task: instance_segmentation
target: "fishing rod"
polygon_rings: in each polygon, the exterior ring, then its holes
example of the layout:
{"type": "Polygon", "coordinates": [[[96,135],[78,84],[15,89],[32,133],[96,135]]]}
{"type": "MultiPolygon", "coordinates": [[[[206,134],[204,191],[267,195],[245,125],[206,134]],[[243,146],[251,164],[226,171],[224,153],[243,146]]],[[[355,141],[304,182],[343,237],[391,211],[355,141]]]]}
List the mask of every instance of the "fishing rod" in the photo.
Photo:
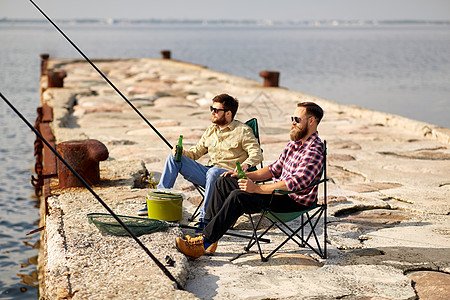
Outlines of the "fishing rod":
{"type": "Polygon", "coordinates": [[[55,27],[57,31],[61,33],[61,34],[80,54],[102,77],[123,99],[126,103],[130,105],[132,108],[153,130],[167,145],[171,150],[173,147],[164,137],[145,117],[131,102],[109,79],[82,51],[47,15],[45,13],[33,0],[29,0],[36,9],[55,27]]]}
{"type": "Polygon", "coordinates": [[[150,251],[123,222],[112,210],[93,190],[90,186],[70,165],[50,144],[41,134],[38,130],[31,125],[28,121],[0,91],[0,96],[10,107],[25,123],[45,144],[58,158],[77,178],[91,193],[98,201],[114,218],[126,231],[138,244],[150,257],[169,279],[176,283],[178,289],[183,290],[185,289],[182,286],[173,276],[167,269],[150,251]]]}

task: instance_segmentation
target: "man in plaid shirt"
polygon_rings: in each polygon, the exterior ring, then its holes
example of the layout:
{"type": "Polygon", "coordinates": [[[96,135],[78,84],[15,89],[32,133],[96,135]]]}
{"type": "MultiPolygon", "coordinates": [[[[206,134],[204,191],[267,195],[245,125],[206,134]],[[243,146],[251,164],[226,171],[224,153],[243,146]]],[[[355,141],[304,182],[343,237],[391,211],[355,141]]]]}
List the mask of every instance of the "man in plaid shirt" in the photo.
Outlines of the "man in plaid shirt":
{"type": "Polygon", "coordinates": [[[267,207],[276,212],[288,212],[304,210],[313,204],[317,197],[318,186],[311,187],[300,194],[291,194],[287,195],[277,194],[272,198],[272,192],[276,189],[292,191],[300,190],[320,179],[324,155],[322,142],[318,136],[317,127],[323,116],[323,110],[317,104],[310,102],[298,103],[294,114],[291,118],[292,123],[289,142],[278,159],[268,166],[253,172],[246,173],[247,179],[237,179],[237,172],[231,171],[225,173],[216,181],[213,193],[205,215],[205,221],[210,221],[203,231],[203,235],[193,238],[187,236],[185,239],[177,238],[176,243],[178,250],[192,258],[197,258],[206,253],[214,253],[217,246],[217,242],[243,213],[255,213],[260,212],[262,208],[267,207]],[[256,184],[255,181],[265,181],[272,178],[273,184],[256,184]]]}

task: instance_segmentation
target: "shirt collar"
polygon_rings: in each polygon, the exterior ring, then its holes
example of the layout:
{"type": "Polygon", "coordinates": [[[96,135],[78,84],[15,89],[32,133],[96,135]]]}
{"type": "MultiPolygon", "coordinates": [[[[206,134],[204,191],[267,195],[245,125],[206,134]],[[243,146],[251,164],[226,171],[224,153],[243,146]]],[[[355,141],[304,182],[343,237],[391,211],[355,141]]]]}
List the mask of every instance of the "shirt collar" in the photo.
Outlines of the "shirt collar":
{"type": "Polygon", "coordinates": [[[304,143],[301,140],[297,141],[292,141],[293,144],[295,149],[298,150],[304,147],[306,147],[312,144],[318,137],[318,131],[317,131],[311,135],[304,143]]]}
{"type": "Polygon", "coordinates": [[[312,144],[317,138],[318,140],[318,131],[317,131],[311,135],[305,142],[305,144],[304,142],[305,146],[312,144]]]}

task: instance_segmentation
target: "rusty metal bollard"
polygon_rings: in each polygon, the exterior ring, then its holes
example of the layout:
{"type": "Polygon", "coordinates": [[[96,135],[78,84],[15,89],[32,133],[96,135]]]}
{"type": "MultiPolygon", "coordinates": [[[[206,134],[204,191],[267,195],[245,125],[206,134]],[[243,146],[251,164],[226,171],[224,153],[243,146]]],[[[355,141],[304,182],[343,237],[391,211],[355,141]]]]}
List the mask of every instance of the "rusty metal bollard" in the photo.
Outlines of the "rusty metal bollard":
{"type": "Polygon", "coordinates": [[[47,68],[49,56],[49,54],[42,54],[40,55],[41,59],[41,76],[45,75],[47,72],[47,68]]]}
{"type": "MultiPolygon", "coordinates": [[[[90,186],[100,182],[100,175],[99,162],[107,159],[109,155],[107,148],[104,144],[97,140],[91,139],[79,140],[68,141],[58,144],[57,149],[58,152],[68,163],[90,186]]],[[[78,179],[63,163],[58,160],[57,164],[58,171],[59,187],[61,188],[76,187],[85,186],[78,179]]]]}
{"type": "Polygon", "coordinates": [[[160,52],[162,56],[163,59],[171,59],[171,51],[169,50],[161,50],[160,52]]]}
{"type": "Polygon", "coordinates": [[[63,80],[67,75],[65,71],[49,71],[51,70],[47,71],[47,75],[48,81],[47,86],[50,87],[63,87],[64,85],[64,80],[63,80]]]}
{"type": "Polygon", "coordinates": [[[264,78],[264,81],[263,86],[266,87],[278,87],[279,85],[279,77],[280,73],[276,71],[272,71],[264,70],[259,73],[259,77],[260,76],[264,78]]]}

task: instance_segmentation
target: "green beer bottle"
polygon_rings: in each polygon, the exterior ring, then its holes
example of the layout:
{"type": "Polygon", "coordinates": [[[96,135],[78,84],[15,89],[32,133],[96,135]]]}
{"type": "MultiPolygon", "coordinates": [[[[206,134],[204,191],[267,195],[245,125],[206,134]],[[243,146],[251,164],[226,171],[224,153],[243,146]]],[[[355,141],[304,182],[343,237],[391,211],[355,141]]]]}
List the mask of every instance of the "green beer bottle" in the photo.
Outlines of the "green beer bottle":
{"type": "Polygon", "coordinates": [[[182,144],[183,135],[180,135],[178,143],[178,145],[176,145],[176,151],[174,160],[177,162],[179,162],[181,161],[183,149],[182,144]]]}
{"type": "Polygon", "coordinates": [[[238,172],[238,178],[241,179],[247,179],[247,178],[244,171],[242,169],[239,161],[237,162],[236,163],[236,164],[238,172]]]}

